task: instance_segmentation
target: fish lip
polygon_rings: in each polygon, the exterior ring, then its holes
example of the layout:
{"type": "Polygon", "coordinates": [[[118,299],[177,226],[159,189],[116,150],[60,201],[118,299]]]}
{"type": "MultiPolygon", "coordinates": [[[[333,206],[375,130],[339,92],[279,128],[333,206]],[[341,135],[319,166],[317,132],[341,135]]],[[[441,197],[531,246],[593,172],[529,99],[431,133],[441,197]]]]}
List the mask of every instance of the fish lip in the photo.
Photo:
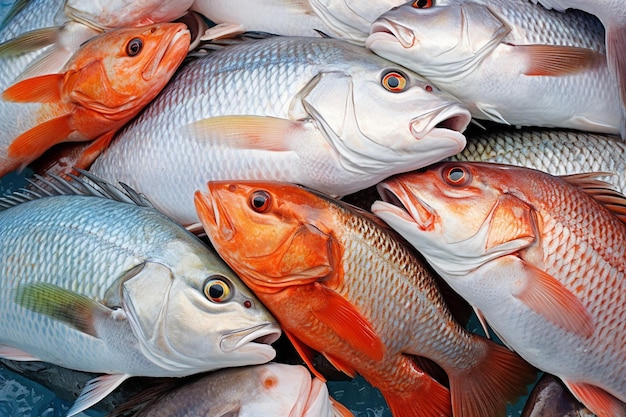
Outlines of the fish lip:
{"type": "MultiPolygon", "coordinates": [[[[209,192],[200,192],[201,195],[200,202],[204,207],[203,214],[203,223],[207,221],[210,222],[211,227],[220,233],[221,237],[226,241],[231,241],[235,234],[235,230],[227,214],[218,198],[213,198],[217,195],[217,191],[213,183],[209,182],[208,187],[209,192]]],[[[208,230],[205,230],[210,238],[211,234],[208,230]]]]}
{"type": "Polygon", "coordinates": [[[444,138],[450,139],[455,142],[457,150],[455,153],[462,151],[466,144],[466,139],[463,133],[471,121],[471,114],[467,108],[459,103],[452,103],[452,104],[432,110],[431,112],[418,116],[410,121],[410,131],[417,141],[429,136],[438,136],[444,138]]]}
{"type": "Polygon", "coordinates": [[[191,35],[190,31],[184,23],[179,23],[178,30],[174,31],[168,31],[167,36],[160,43],[160,47],[155,55],[145,65],[142,72],[142,79],[149,82],[155,75],[161,73],[158,70],[160,64],[165,56],[171,51],[176,48],[180,39],[185,36],[189,37],[191,40],[191,35]]]}
{"type": "Polygon", "coordinates": [[[403,48],[408,49],[413,47],[416,43],[416,38],[414,32],[405,26],[387,18],[380,18],[374,21],[370,27],[370,34],[366,41],[366,47],[370,48],[371,44],[375,41],[395,39],[403,48]]]}
{"type": "Polygon", "coordinates": [[[409,190],[407,186],[397,179],[394,178],[384,181],[376,185],[377,192],[386,204],[384,208],[378,207],[378,211],[387,211],[398,216],[407,221],[416,224],[420,230],[425,231],[433,229],[436,219],[436,215],[434,210],[424,201],[409,190]],[[413,203],[408,207],[403,203],[401,196],[413,203]]]}
{"type": "Polygon", "coordinates": [[[220,337],[219,345],[221,350],[225,353],[230,353],[234,351],[247,351],[252,350],[266,357],[269,362],[275,355],[275,351],[270,345],[277,341],[281,335],[281,329],[276,322],[267,322],[254,326],[236,330],[226,333],[220,337]]]}

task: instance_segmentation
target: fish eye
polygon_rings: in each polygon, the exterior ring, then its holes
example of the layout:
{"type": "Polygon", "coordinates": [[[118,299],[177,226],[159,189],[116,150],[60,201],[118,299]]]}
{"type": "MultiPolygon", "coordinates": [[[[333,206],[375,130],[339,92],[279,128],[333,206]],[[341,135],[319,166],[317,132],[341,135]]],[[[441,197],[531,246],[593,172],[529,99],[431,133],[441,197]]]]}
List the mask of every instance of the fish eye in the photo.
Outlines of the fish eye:
{"type": "Polygon", "coordinates": [[[404,91],[407,87],[407,77],[403,74],[399,72],[394,70],[395,71],[390,71],[385,74],[382,79],[381,82],[384,88],[391,92],[400,92],[404,91]]]}
{"type": "Polygon", "coordinates": [[[137,55],[141,52],[143,45],[143,41],[139,38],[132,38],[128,43],[126,47],[126,52],[128,56],[132,57],[137,55]]]}
{"type": "Polygon", "coordinates": [[[230,284],[223,277],[216,275],[207,279],[204,285],[204,293],[207,298],[211,301],[215,303],[222,303],[229,300],[232,292],[230,284]]]}
{"type": "Polygon", "coordinates": [[[458,166],[451,166],[444,171],[443,179],[450,185],[455,186],[463,186],[467,184],[471,179],[471,174],[466,168],[458,166]]]}
{"type": "Polygon", "coordinates": [[[433,6],[434,2],[434,0],[416,0],[411,3],[413,8],[422,9],[429,8],[433,6]]]}
{"type": "Polygon", "coordinates": [[[271,206],[271,197],[266,191],[258,190],[253,192],[250,196],[249,203],[251,208],[255,211],[259,213],[263,213],[269,210],[271,206]]]}

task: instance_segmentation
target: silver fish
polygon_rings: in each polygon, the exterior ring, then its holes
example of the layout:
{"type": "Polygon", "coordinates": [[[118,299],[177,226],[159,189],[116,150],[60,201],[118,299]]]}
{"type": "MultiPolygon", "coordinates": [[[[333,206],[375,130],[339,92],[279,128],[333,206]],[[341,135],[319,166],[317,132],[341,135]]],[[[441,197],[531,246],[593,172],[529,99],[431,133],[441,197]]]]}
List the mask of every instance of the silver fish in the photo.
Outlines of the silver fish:
{"type": "Polygon", "coordinates": [[[123,130],[89,170],[108,181],[121,181],[147,196],[157,208],[182,224],[198,223],[193,200],[194,191],[205,187],[206,181],[224,179],[264,179],[299,183],[331,195],[345,195],[375,184],[391,174],[419,168],[457,153],[466,145],[462,132],[471,120],[467,109],[450,95],[434,88],[408,70],[379,57],[363,48],[340,40],[325,38],[273,37],[226,47],[184,67],[142,114],[123,130]]]}
{"type": "MultiPolygon", "coordinates": [[[[281,335],[276,321],[218,256],[198,239],[153,208],[89,195],[72,195],[76,186],[63,188],[71,195],[45,195],[43,187],[33,191],[23,191],[1,199],[5,208],[0,213],[0,316],[0,357],[16,360],[39,360],[82,371],[106,374],[89,382],[68,414],[73,415],[91,406],[131,376],[182,376],[225,367],[265,363],[276,355],[271,345],[281,335]]],[[[127,201],[141,201],[137,193],[127,194],[127,201]]]]}
{"type": "Polygon", "coordinates": [[[564,175],[591,172],[611,173],[612,175],[598,177],[612,185],[615,189],[626,195],[626,144],[617,136],[597,134],[568,130],[535,129],[531,128],[521,129],[512,129],[502,128],[467,136],[467,145],[464,150],[449,159],[459,161],[478,161],[517,165],[540,170],[553,175],[564,175]]]}
{"type": "Polygon", "coordinates": [[[366,45],[378,54],[413,70],[457,97],[469,106],[474,117],[519,126],[561,127],[612,134],[620,133],[621,113],[616,85],[608,70],[605,56],[604,33],[601,23],[594,17],[582,12],[558,13],[522,0],[442,0],[437,2],[422,0],[410,2],[383,14],[373,24],[366,45]]]}

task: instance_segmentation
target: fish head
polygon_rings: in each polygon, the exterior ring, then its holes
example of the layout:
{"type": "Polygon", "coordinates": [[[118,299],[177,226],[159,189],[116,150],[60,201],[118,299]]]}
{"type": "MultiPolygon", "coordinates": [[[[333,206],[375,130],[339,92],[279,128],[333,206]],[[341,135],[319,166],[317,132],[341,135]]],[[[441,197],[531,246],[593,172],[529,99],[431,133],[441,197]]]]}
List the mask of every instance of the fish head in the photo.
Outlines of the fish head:
{"type": "Polygon", "coordinates": [[[508,184],[514,184],[517,170],[495,164],[446,162],[433,165],[423,170],[399,175],[382,182],[376,187],[383,201],[376,201],[372,206],[372,211],[397,231],[422,253],[441,275],[458,277],[464,276],[493,259],[518,251],[532,243],[536,236],[536,222],[532,208],[508,184]]]}
{"type": "Polygon", "coordinates": [[[310,0],[310,5],[315,12],[324,23],[335,31],[337,35],[343,39],[355,41],[363,43],[369,33],[370,25],[379,15],[393,7],[403,4],[406,0],[359,1],[333,0],[310,0]]]}
{"type": "Polygon", "coordinates": [[[174,240],[166,244],[168,253],[177,255],[168,260],[148,261],[141,265],[134,274],[122,283],[122,298],[129,322],[138,339],[142,353],[150,360],[176,377],[229,366],[240,366],[266,363],[275,357],[275,349],[270,345],[279,338],[281,331],[276,321],[260,302],[229,267],[199,241],[197,248],[174,240]]]}
{"type": "MultiPolygon", "coordinates": [[[[463,132],[471,120],[470,111],[455,98],[433,86],[414,72],[370,53],[367,59],[360,59],[356,56],[346,60],[349,64],[335,70],[320,72],[299,94],[297,100],[307,114],[316,124],[338,157],[339,162],[345,170],[380,180],[394,174],[420,168],[460,152],[466,143],[463,132]]],[[[361,47],[353,52],[361,57],[365,55],[361,47]]]]}
{"type": "Polygon", "coordinates": [[[94,28],[103,30],[115,28],[132,27],[139,27],[157,23],[170,22],[182,16],[191,6],[193,0],[172,1],[138,0],[112,0],[108,1],[94,0],[66,0],[64,10],[68,17],[94,28]]]}
{"type": "Polygon", "coordinates": [[[114,119],[126,116],[131,111],[137,112],[157,95],[168,82],[186,55],[190,44],[190,32],[183,23],[164,23],[138,28],[127,28],[114,30],[92,38],[80,48],[66,67],[66,84],[65,88],[73,101],[84,107],[114,119]]]}
{"type": "Polygon", "coordinates": [[[455,0],[432,1],[416,0],[383,13],[371,26],[369,36],[366,41],[366,46],[377,54],[407,67],[431,80],[447,80],[447,82],[464,78],[491,52],[510,31],[510,27],[490,7],[478,3],[455,0]]]}
{"type": "Polygon", "coordinates": [[[207,234],[218,252],[256,294],[272,294],[293,286],[304,285],[323,279],[332,271],[336,247],[332,234],[327,225],[329,215],[325,211],[326,206],[322,200],[314,198],[303,188],[289,184],[251,181],[247,182],[211,181],[208,185],[208,192],[197,191],[195,195],[196,210],[207,234]],[[315,219],[315,225],[308,220],[315,219]]]}

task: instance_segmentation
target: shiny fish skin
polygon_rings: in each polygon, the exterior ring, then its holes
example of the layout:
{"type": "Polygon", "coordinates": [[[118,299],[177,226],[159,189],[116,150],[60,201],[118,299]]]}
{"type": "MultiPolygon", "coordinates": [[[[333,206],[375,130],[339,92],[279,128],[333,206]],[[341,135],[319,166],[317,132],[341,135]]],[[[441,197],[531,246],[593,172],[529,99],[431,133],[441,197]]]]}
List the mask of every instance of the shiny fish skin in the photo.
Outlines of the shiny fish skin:
{"type": "Polygon", "coordinates": [[[90,169],[96,175],[111,182],[120,181],[145,194],[157,208],[182,224],[197,223],[197,217],[193,203],[193,193],[209,180],[230,179],[269,179],[299,183],[333,195],[344,195],[374,184],[393,173],[415,169],[459,152],[466,143],[462,133],[469,122],[469,112],[453,97],[430,86],[412,73],[357,46],[336,39],[273,37],[228,47],[184,66],[143,113],[126,127],[90,169]],[[403,75],[408,83],[401,92],[390,92],[380,84],[391,70],[403,75]]]}
{"type": "Polygon", "coordinates": [[[613,185],[617,190],[626,195],[626,144],[616,136],[596,134],[576,131],[527,128],[528,129],[495,129],[482,133],[467,136],[467,145],[463,151],[448,159],[459,161],[477,161],[516,165],[537,169],[553,175],[562,175],[589,172],[613,173],[615,175],[600,176],[601,179],[613,185]]]}
{"type": "MultiPolygon", "coordinates": [[[[36,199],[0,211],[0,313],[3,319],[0,323],[0,354],[10,359],[41,360],[77,370],[109,374],[108,379],[111,390],[130,376],[181,376],[224,367],[263,363],[272,359],[276,353],[269,344],[280,334],[274,320],[233,272],[199,240],[154,209],[92,196],[62,195],[36,199]],[[92,300],[85,303],[63,302],[63,317],[50,312],[39,314],[36,299],[26,291],[33,288],[44,291],[69,292],[79,299],[92,300]],[[205,295],[205,285],[214,282],[210,277],[221,280],[229,285],[232,296],[220,303],[211,301],[205,295]],[[74,316],[85,317],[76,326],[74,316]]],[[[81,396],[71,411],[75,413],[98,401],[90,395],[107,395],[99,390],[81,396]]],[[[53,304],[62,300],[50,294],[53,304]]],[[[93,380],[96,387],[105,380],[93,380]]]]}
{"type": "Polygon", "coordinates": [[[626,416],[626,347],[621,341],[626,339],[626,237],[625,211],[626,198],[603,189],[603,185],[584,175],[560,178],[528,168],[476,162],[447,162],[434,165],[424,171],[405,174],[383,181],[378,187],[385,202],[375,202],[371,210],[409,240],[452,287],[480,312],[505,343],[538,368],[559,377],[578,399],[597,415],[626,416]],[[607,200],[621,215],[621,219],[601,205],[595,198],[607,200]],[[597,197],[592,198],[581,187],[597,197]]]}
{"type": "Polygon", "coordinates": [[[374,23],[366,45],[375,52],[415,71],[468,105],[474,117],[517,126],[535,126],[568,128],[612,134],[620,133],[621,113],[615,83],[608,70],[605,57],[604,32],[601,23],[591,15],[576,11],[567,14],[551,11],[523,0],[443,0],[434,3],[433,8],[415,9],[408,3],[384,14],[374,23]]]}

